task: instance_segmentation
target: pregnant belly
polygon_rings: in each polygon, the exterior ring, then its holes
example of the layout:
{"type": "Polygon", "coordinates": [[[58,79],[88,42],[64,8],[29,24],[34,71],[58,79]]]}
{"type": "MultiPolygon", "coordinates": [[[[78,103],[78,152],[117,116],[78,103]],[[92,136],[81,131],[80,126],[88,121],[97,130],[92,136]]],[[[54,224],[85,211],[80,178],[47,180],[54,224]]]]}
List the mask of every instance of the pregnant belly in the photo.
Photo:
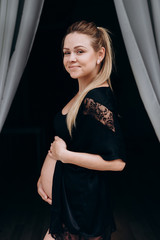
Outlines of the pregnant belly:
{"type": "Polygon", "coordinates": [[[52,198],[52,185],[53,177],[56,161],[51,158],[47,156],[42,167],[41,174],[41,180],[42,186],[44,191],[51,200],[52,198]]]}

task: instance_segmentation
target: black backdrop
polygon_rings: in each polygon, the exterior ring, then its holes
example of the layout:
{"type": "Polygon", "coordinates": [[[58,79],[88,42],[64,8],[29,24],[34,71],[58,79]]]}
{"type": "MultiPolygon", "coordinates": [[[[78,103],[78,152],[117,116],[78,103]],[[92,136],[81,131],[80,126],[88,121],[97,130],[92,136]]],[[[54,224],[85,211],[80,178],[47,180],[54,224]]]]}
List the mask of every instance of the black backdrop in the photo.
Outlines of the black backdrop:
{"type": "Polygon", "coordinates": [[[61,41],[67,27],[72,23],[78,20],[94,21],[99,26],[107,27],[111,32],[116,62],[112,75],[112,81],[119,108],[119,112],[122,117],[121,122],[126,142],[128,161],[126,169],[122,174],[121,180],[128,183],[127,187],[136,187],[138,182],[143,187],[143,191],[148,191],[148,186],[151,187],[152,195],[156,196],[156,188],[159,180],[158,176],[159,158],[160,154],[158,141],[143,105],[131,70],[122,37],[114,6],[113,1],[106,1],[102,0],[98,1],[93,0],[85,1],[60,1],[46,0],[44,6],[40,22],[29,60],[23,75],[6,121],[0,136],[0,156],[1,178],[3,180],[2,189],[6,192],[11,183],[15,183],[14,188],[18,191],[23,187],[32,186],[36,192],[36,181],[43,161],[54,135],[53,124],[54,115],[72,96],[77,88],[76,80],[72,80],[63,69],[61,51],[61,41]]]}

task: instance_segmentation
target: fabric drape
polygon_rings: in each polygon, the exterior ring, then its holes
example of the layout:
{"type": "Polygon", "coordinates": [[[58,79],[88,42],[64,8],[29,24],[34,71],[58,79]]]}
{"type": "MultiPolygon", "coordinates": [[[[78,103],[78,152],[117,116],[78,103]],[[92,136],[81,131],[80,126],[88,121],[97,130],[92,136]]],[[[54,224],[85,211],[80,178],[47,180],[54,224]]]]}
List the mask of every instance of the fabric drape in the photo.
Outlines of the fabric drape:
{"type": "Polygon", "coordinates": [[[27,62],[31,49],[39,22],[44,0],[1,0],[0,3],[0,131],[1,131],[9,110],[17,88],[27,62]]]}
{"type": "Polygon", "coordinates": [[[160,1],[158,0],[114,0],[118,18],[124,41],[128,55],[131,66],[139,91],[141,97],[143,102],[156,134],[160,142],[160,13],[160,1]]]}

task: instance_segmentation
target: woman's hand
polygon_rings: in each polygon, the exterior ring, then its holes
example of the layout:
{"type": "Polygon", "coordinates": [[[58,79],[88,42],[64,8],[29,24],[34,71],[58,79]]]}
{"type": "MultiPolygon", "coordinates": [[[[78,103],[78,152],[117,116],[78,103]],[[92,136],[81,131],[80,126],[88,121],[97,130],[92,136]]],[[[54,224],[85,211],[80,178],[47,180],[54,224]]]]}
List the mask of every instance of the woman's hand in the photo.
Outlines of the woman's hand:
{"type": "Polygon", "coordinates": [[[45,201],[51,205],[52,203],[52,199],[50,199],[44,191],[42,185],[41,181],[41,177],[39,177],[37,184],[37,189],[38,193],[44,201],[45,201]]]}
{"type": "Polygon", "coordinates": [[[64,151],[68,150],[67,149],[67,146],[64,140],[60,138],[57,136],[55,136],[54,141],[51,145],[49,152],[48,151],[49,156],[53,158],[54,159],[55,159],[59,160],[63,162],[63,157],[62,157],[64,153],[64,151]]]}

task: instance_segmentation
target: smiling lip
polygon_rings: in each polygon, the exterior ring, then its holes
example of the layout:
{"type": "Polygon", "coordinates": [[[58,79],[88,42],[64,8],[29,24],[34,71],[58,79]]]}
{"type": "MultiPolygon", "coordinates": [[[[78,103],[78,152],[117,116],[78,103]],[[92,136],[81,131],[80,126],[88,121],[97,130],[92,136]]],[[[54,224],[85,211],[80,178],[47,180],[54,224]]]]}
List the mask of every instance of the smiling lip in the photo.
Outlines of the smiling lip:
{"type": "Polygon", "coordinates": [[[77,68],[80,66],[69,66],[70,69],[77,68]]]}

